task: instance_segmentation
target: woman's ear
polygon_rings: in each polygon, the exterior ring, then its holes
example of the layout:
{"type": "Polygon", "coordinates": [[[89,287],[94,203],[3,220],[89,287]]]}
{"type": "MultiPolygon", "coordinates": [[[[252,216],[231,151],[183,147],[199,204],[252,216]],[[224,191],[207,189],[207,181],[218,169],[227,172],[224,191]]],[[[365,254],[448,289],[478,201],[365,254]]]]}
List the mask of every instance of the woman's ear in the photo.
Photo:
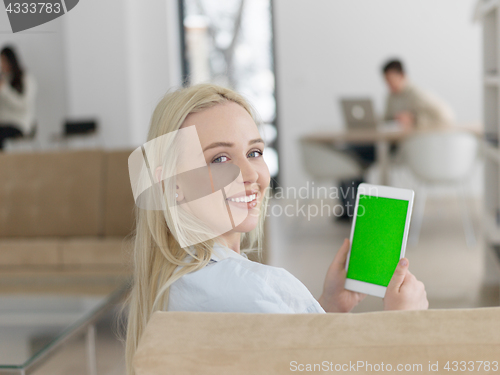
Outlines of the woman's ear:
{"type": "Polygon", "coordinates": [[[184,200],[184,195],[182,189],[178,186],[180,185],[176,185],[175,201],[180,202],[184,200]]]}
{"type": "MultiPolygon", "coordinates": [[[[162,186],[163,192],[165,192],[165,188],[163,184],[162,175],[162,167],[160,166],[156,168],[155,173],[155,180],[158,182],[162,182],[162,186]]],[[[180,202],[184,199],[184,195],[182,189],[178,186],[180,185],[176,185],[176,189],[175,196],[174,198],[176,202],[180,202]]]]}

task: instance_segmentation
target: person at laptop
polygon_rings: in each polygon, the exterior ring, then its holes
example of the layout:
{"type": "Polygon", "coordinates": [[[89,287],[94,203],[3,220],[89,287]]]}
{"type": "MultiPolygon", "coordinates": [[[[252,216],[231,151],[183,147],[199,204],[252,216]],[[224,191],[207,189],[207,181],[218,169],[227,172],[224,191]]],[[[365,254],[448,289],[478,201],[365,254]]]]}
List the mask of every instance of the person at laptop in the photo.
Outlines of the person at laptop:
{"type": "MultiPolygon", "coordinates": [[[[383,74],[389,90],[384,117],[384,122],[395,121],[404,129],[411,130],[429,130],[442,128],[452,125],[454,121],[454,114],[450,107],[442,100],[422,90],[408,80],[403,64],[400,60],[391,60],[383,65],[383,74]]],[[[342,221],[351,221],[354,210],[355,200],[358,185],[364,181],[362,176],[356,179],[340,181],[341,201],[344,208],[344,214],[336,219],[342,221]]],[[[348,152],[360,159],[367,167],[375,161],[375,147],[371,145],[349,145],[348,152]]],[[[392,154],[397,150],[394,144],[391,148],[392,154]]]]}
{"type": "Polygon", "coordinates": [[[384,118],[385,121],[396,121],[401,126],[406,129],[414,129],[421,130],[434,129],[449,126],[454,122],[454,115],[449,106],[440,99],[422,90],[408,80],[403,64],[400,60],[389,60],[383,67],[383,73],[385,81],[389,89],[389,94],[386,101],[386,106],[384,118]]]}

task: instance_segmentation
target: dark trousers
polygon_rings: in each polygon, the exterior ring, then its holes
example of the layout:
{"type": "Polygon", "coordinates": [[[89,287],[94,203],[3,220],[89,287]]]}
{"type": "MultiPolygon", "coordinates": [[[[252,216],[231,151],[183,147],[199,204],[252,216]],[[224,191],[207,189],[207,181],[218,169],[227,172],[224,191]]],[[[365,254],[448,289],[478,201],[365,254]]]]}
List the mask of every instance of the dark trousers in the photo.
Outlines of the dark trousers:
{"type": "MultiPolygon", "coordinates": [[[[363,175],[356,178],[347,180],[342,180],[340,183],[340,198],[344,209],[342,217],[352,217],[354,214],[354,209],[358,185],[364,182],[363,175]]],[[[346,150],[346,152],[352,155],[362,163],[366,168],[375,161],[375,146],[371,145],[349,145],[346,150]]]]}
{"type": "Polygon", "coordinates": [[[4,143],[5,139],[10,138],[14,138],[21,137],[24,135],[23,134],[20,130],[20,129],[15,126],[6,124],[0,124],[0,150],[3,150],[4,146],[4,143]]]}

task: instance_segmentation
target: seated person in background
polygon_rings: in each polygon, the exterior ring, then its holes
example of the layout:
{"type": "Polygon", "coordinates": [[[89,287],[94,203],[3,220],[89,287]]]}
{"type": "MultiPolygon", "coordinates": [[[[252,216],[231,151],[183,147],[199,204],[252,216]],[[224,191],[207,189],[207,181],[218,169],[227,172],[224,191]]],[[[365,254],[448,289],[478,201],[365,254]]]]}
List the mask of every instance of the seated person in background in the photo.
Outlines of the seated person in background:
{"type": "Polygon", "coordinates": [[[12,47],[4,47],[0,53],[1,70],[0,83],[0,152],[3,148],[5,138],[12,138],[21,137],[31,132],[34,125],[34,106],[35,84],[32,77],[23,70],[12,47]]]}
{"type": "Polygon", "coordinates": [[[402,62],[398,60],[391,60],[384,65],[383,70],[384,77],[390,92],[387,98],[384,119],[386,121],[396,120],[404,129],[416,129],[420,130],[429,129],[433,129],[452,125],[454,121],[454,116],[453,112],[448,105],[438,98],[425,92],[418,88],[409,81],[406,75],[402,62]]]}
{"type": "MultiPolygon", "coordinates": [[[[384,77],[390,91],[386,103],[384,121],[397,121],[403,129],[427,130],[440,128],[452,125],[454,121],[454,114],[448,105],[438,98],[418,88],[408,81],[402,62],[398,60],[391,60],[384,65],[383,70],[384,77]]],[[[341,181],[340,187],[342,204],[344,208],[344,214],[337,219],[349,222],[353,215],[358,184],[363,183],[363,177],[355,179],[341,181]]],[[[375,149],[373,145],[351,145],[348,150],[366,165],[369,165],[375,161],[375,149]]],[[[396,148],[393,144],[391,152],[395,152],[396,148]]]]}

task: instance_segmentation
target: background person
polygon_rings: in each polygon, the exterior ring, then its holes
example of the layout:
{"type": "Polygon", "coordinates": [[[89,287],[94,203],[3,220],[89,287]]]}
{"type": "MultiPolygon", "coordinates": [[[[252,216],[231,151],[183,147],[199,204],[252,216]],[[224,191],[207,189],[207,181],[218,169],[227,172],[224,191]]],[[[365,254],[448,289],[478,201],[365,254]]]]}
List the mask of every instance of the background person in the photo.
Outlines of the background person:
{"type": "MultiPolygon", "coordinates": [[[[389,94],[386,100],[386,107],[383,121],[396,121],[403,129],[412,130],[427,130],[443,128],[452,125],[454,121],[454,114],[450,107],[440,99],[420,89],[408,80],[402,61],[398,60],[389,60],[382,68],[384,77],[389,90],[389,94]]],[[[357,179],[341,181],[340,188],[343,193],[341,197],[341,202],[344,208],[344,214],[337,219],[350,222],[354,213],[355,199],[357,192],[357,188],[364,180],[361,176],[357,179]]],[[[347,151],[359,159],[367,166],[371,165],[375,160],[375,147],[371,145],[362,146],[356,145],[350,145],[347,151]]],[[[395,152],[396,146],[391,146],[391,152],[395,152]]]]}
{"type": "Polygon", "coordinates": [[[386,105],[384,117],[384,121],[397,121],[403,128],[420,130],[433,129],[450,126],[454,121],[454,114],[450,107],[442,100],[420,89],[408,80],[402,61],[398,60],[390,60],[384,65],[382,69],[385,81],[389,90],[389,94],[386,100],[386,105]]]}
{"type": "Polygon", "coordinates": [[[17,56],[12,47],[4,47],[0,52],[1,75],[0,76],[0,151],[4,146],[4,139],[11,138],[21,137],[30,133],[34,127],[35,84],[34,80],[22,67],[17,56]]]}
{"type": "MultiPolygon", "coordinates": [[[[257,127],[254,113],[244,98],[229,89],[209,84],[202,84],[179,90],[166,95],[157,106],[152,117],[148,141],[178,130],[195,126],[206,165],[230,163],[239,167],[246,194],[234,199],[228,192],[227,203],[231,208],[248,208],[248,214],[240,224],[215,238],[187,247],[181,247],[175,236],[178,231],[200,233],[193,224],[201,220],[209,226],[214,222],[223,222],[224,216],[209,217],[204,209],[191,204],[187,196],[192,187],[180,179],[164,183],[163,197],[166,208],[178,203],[179,220],[184,220],[190,227],[179,225],[180,221],[174,221],[172,211],[150,211],[138,208],[136,212],[136,225],[134,251],[134,282],[130,297],[126,346],[127,374],[133,375],[132,359],[146,324],[156,310],[183,311],[269,313],[315,313],[351,311],[366,295],[344,289],[346,277],[345,264],[349,248],[349,241],[345,240],[327,271],[322,295],[317,301],[303,284],[286,270],[250,261],[244,254],[253,249],[261,249],[270,175],[263,157],[264,145],[257,127]]],[[[384,299],[384,308],[388,310],[427,309],[428,303],[424,285],[409,272],[407,259],[402,259],[395,270],[384,299]]],[[[179,156],[180,164],[186,155],[187,150],[181,150],[179,156]]],[[[156,183],[161,183],[161,173],[157,169],[156,183]]],[[[168,170],[176,172],[170,165],[164,165],[168,170]]],[[[151,155],[162,154],[153,149],[151,155]]],[[[194,148],[191,153],[198,154],[194,148]]]]}

